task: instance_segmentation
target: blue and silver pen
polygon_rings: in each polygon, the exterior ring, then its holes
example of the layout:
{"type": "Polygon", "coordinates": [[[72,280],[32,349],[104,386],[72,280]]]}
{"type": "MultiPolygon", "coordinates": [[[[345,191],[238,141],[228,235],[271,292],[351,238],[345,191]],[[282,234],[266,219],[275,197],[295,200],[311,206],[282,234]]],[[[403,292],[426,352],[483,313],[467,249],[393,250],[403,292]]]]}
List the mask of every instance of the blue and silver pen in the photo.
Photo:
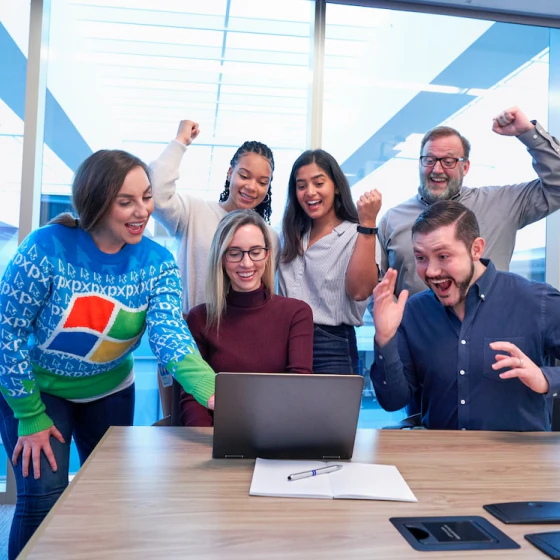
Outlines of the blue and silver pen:
{"type": "Polygon", "coordinates": [[[312,470],[304,471],[297,473],[292,474],[287,477],[289,481],[293,481],[305,478],[316,476],[322,474],[326,474],[330,473],[335,472],[343,468],[343,465],[338,464],[336,465],[331,465],[317,469],[312,470]]]}

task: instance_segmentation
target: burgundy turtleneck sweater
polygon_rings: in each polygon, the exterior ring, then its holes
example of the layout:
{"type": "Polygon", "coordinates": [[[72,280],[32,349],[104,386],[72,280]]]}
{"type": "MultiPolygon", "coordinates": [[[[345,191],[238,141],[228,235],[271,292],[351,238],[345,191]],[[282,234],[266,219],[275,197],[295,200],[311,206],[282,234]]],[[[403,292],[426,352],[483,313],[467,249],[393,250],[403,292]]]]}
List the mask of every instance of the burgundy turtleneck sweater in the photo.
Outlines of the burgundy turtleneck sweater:
{"type": "MultiPolygon", "coordinates": [[[[191,309],[187,317],[188,325],[202,356],[216,372],[303,373],[312,373],[313,349],[313,318],[311,308],[303,301],[271,294],[263,286],[252,292],[237,292],[230,289],[226,301],[226,309],[220,324],[219,335],[214,326],[209,332],[206,328],[206,305],[202,304],[191,309]]],[[[181,401],[181,422],[187,426],[213,426],[213,413],[195,401],[190,394],[182,392],[181,401]]]]}

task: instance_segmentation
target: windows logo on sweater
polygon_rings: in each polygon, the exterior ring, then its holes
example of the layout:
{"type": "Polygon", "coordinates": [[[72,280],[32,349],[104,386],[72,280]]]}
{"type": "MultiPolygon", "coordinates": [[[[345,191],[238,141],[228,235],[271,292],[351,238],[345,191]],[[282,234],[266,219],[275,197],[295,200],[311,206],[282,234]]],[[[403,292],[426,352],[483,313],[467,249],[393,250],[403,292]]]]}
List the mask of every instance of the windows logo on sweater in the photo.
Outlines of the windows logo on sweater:
{"type": "Polygon", "coordinates": [[[44,350],[61,352],[72,355],[93,363],[104,363],[113,361],[123,356],[142,334],[144,329],[147,305],[139,309],[131,309],[110,297],[98,294],[92,295],[85,295],[81,294],[73,296],[68,308],[50,337],[41,347],[44,350]]]}

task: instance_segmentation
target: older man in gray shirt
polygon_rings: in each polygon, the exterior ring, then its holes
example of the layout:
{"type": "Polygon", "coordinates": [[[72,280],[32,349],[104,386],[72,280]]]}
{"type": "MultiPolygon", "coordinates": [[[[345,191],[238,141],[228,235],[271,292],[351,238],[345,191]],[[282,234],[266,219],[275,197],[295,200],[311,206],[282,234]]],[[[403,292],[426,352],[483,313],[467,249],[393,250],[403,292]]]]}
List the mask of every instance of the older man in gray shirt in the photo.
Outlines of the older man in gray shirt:
{"type": "MultiPolygon", "coordinates": [[[[469,155],[471,143],[452,127],[439,126],[427,132],[421,142],[421,155],[419,159],[420,186],[416,196],[401,204],[388,210],[379,223],[378,237],[381,248],[380,255],[380,279],[390,267],[396,269],[398,274],[395,290],[397,297],[404,288],[412,295],[426,289],[426,285],[416,273],[416,265],[412,245],[411,228],[417,217],[430,205],[439,200],[456,200],[474,212],[480,227],[481,236],[486,240],[484,257],[492,260],[497,269],[507,271],[514,250],[516,235],[518,230],[549,215],[560,208],[560,143],[545,131],[538,122],[529,120],[519,108],[513,107],[502,112],[493,120],[493,131],[503,136],[516,136],[527,148],[533,159],[533,166],[538,176],[534,181],[512,185],[472,188],[463,186],[463,180],[470,167],[469,155]]],[[[420,411],[420,393],[407,407],[408,414],[414,414],[420,411]]]]}
{"type": "Polygon", "coordinates": [[[429,205],[439,200],[455,199],[474,212],[479,223],[482,237],[486,240],[485,258],[491,259],[497,269],[507,271],[513,253],[517,230],[543,218],[560,208],[560,143],[546,132],[538,122],[529,120],[523,112],[516,107],[511,107],[494,119],[493,129],[497,134],[517,137],[527,148],[533,159],[533,166],[538,176],[534,181],[512,185],[472,188],[463,186],[463,179],[469,169],[470,143],[453,128],[440,126],[428,131],[422,140],[419,166],[420,184],[417,196],[387,211],[380,222],[378,236],[381,247],[380,278],[389,267],[398,270],[396,290],[397,295],[404,289],[408,289],[411,295],[427,288],[416,273],[415,260],[412,248],[411,227],[418,216],[429,205]]]}

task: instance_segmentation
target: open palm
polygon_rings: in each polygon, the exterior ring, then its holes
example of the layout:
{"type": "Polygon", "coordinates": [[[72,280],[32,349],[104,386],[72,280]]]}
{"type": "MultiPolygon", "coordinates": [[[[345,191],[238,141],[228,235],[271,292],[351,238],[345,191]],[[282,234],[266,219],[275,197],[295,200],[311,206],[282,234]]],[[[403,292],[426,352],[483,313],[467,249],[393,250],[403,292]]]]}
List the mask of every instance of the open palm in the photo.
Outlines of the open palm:
{"type": "Polygon", "coordinates": [[[394,298],[394,294],[397,276],[397,271],[393,269],[389,268],[384,278],[373,291],[374,304],[373,305],[373,316],[376,333],[375,338],[377,344],[381,347],[387,344],[395,335],[402,320],[404,309],[408,296],[408,291],[403,289],[396,302],[394,298]]]}

